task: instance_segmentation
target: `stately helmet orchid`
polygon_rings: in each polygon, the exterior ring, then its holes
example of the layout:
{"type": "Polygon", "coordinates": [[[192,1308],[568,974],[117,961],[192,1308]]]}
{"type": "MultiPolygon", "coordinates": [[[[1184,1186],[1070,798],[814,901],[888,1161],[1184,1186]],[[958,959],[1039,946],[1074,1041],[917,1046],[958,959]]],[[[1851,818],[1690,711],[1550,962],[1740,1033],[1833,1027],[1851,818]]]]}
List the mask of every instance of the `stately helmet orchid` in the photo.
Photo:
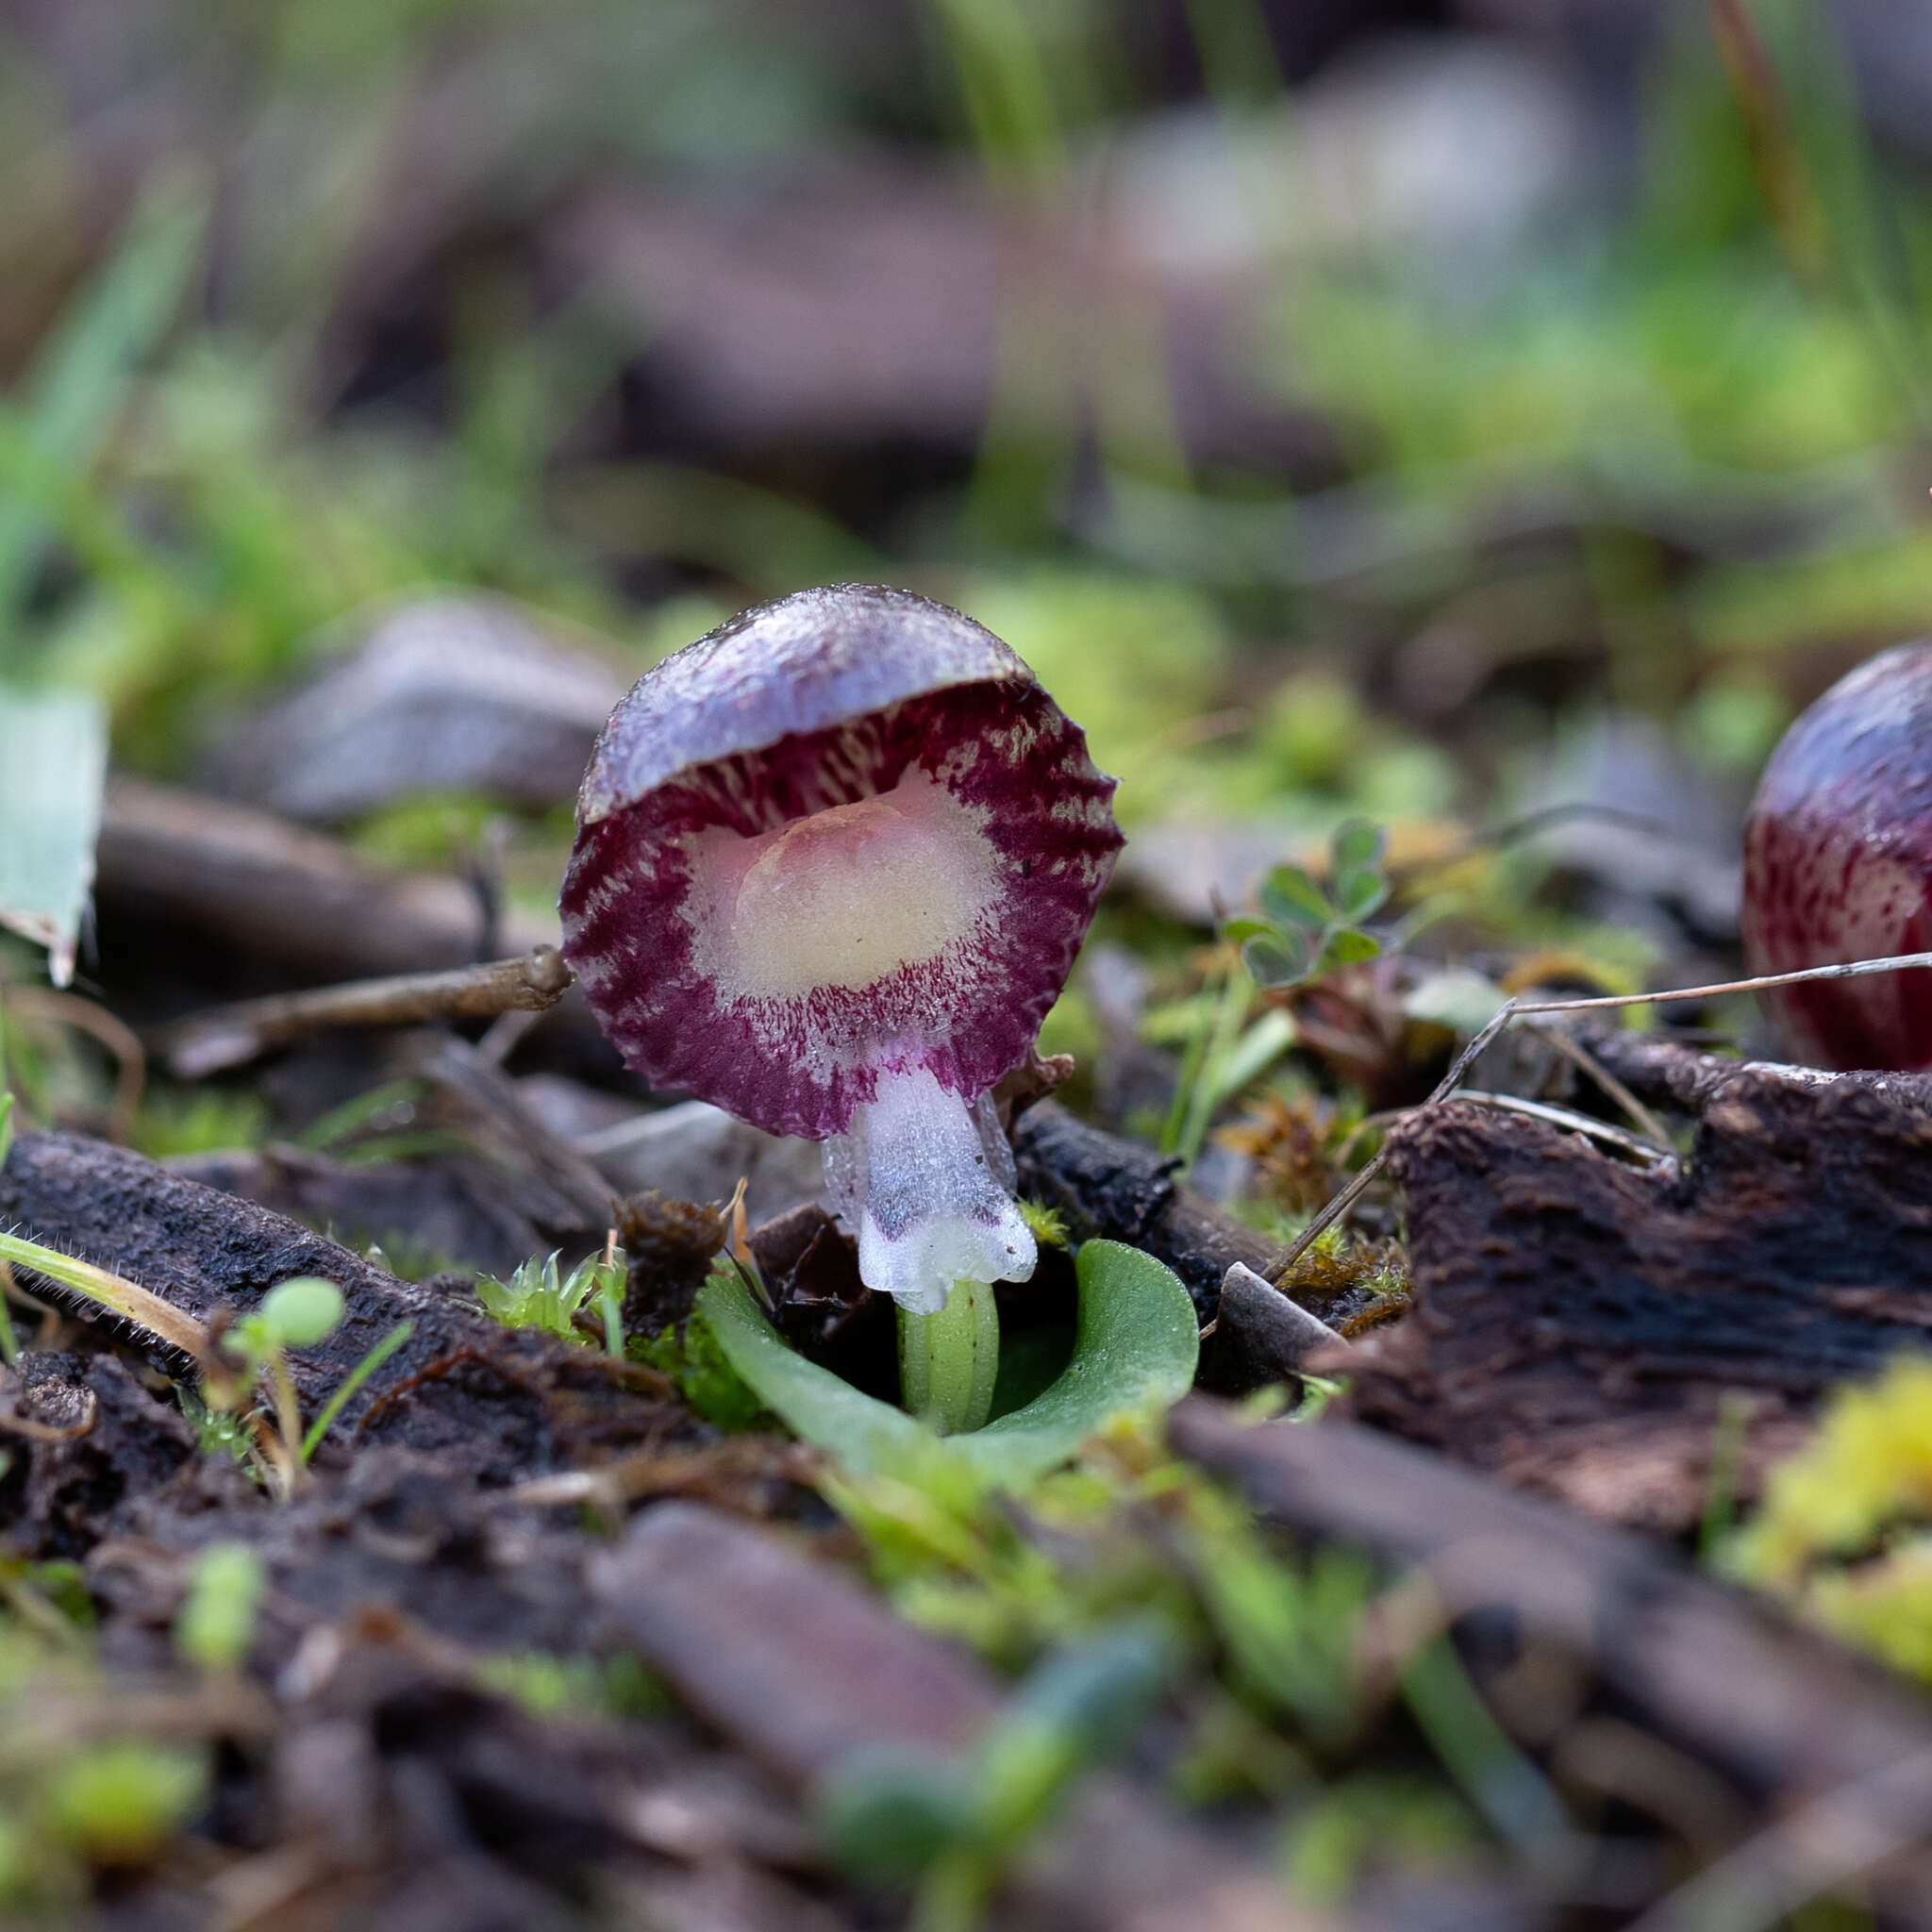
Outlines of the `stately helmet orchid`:
{"type": "MultiPolygon", "coordinates": [[[[1932,642],[1922,641],[1883,652],[1842,677],[1793,724],[1766,767],[1746,824],[1742,931],[1751,970],[1759,974],[1932,950],[1932,642]]],[[[1932,1070],[1932,973],[1916,970],[1784,987],[1766,995],[1775,1021],[1792,1053],[1822,1068],[1932,1070]]]]}
{"type": "Polygon", "coordinates": [[[577,838],[561,896],[564,949],[608,1037],[654,1084],[687,1090],[767,1130],[822,1140],[833,1199],[858,1237],[861,1278],[914,1312],[937,1312],[954,1282],[1027,1278],[1035,1245],[1011,1196],[1011,1158],[992,1109],[991,1088],[1024,1059],[1069,970],[1122,842],[1109,806],[1114,784],[1090,762],[1084,740],[1008,645],[958,611],[900,590],[847,584],[807,591],[744,612],[654,668],[619,705],[600,736],[579,796],[577,838]]]}

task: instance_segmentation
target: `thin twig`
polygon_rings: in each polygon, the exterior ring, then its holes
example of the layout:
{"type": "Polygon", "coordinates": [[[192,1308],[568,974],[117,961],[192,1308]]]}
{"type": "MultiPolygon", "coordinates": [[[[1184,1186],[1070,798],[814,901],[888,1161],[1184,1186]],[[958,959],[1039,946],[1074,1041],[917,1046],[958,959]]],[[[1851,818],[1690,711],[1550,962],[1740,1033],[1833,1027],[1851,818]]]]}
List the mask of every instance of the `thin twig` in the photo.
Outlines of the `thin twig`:
{"type": "Polygon", "coordinates": [[[1464,1089],[1457,1098],[1503,1110],[1517,1113],[1598,1141],[1641,1158],[1653,1167],[1675,1165],[1675,1156],[1666,1147],[1657,1147],[1615,1125],[1566,1108],[1513,1095],[1464,1089]]]}
{"type": "Polygon", "coordinates": [[[115,1097],[107,1119],[108,1138],[125,1145],[130,1140],[145,1085],[146,1055],[139,1038],[131,1028],[102,1006],[76,994],[42,987],[13,987],[5,992],[5,1004],[23,1019],[47,1019],[90,1034],[115,1060],[117,1068],[115,1097]]]}
{"type": "Polygon", "coordinates": [[[1644,1134],[1669,1155],[1672,1145],[1670,1137],[1655,1114],[1613,1074],[1570,1034],[1552,1026],[1538,1026],[1531,1030],[1566,1056],[1638,1124],[1644,1134]]]}
{"type": "Polygon", "coordinates": [[[1932,1787],[1932,1751],[1919,1751],[1820,1794],[1712,1864],[1647,1909],[1632,1924],[1631,1932],[1693,1932],[1719,1924],[1738,1932],[1768,1932],[1804,1904],[1868,1871],[1882,1860],[1924,1840],[1932,1787]]]}
{"type": "Polygon", "coordinates": [[[96,1424],[98,1404],[94,1392],[90,1389],[82,1391],[87,1397],[85,1414],[81,1420],[73,1424],[57,1425],[41,1423],[19,1415],[9,1404],[0,1405],[0,1432],[16,1434],[30,1440],[52,1443],[58,1443],[77,1440],[89,1434],[96,1424]]]}
{"type": "MultiPolygon", "coordinates": [[[[1301,1258],[1327,1228],[1342,1217],[1377,1176],[1389,1158],[1387,1141],[1352,1178],[1312,1219],[1295,1241],[1274,1277],[1275,1285],[1286,1287],[1301,1258]]],[[[1464,1048],[1423,1107],[1432,1107],[1452,1093],[1475,1059],[1516,1015],[1516,1002],[1513,996],[1464,1048]]]]}
{"type": "Polygon", "coordinates": [[[1908,970],[1932,970],[1932,951],[1817,967],[1728,982],[1624,995],[1596,996],[1517,1005],[1511,1002],[1514,1014],[1521,1015],[1610,1008],[1696,1000],[1816,981],[1825,981],[1908,970]]]}
{"type": "MultiPolygon", "coordinates": [[[[1932,951],[1806,969],[1730,982],[1624,995],[1584,997],[1527,1003],[1513,995],[1463,1049],[1437,1087],[1414,1112],[1431,1108],[1452,1094],[1476,1058],[1507,1025],[1524,1016],[1682,1002],[1759,991],[1792,984],[1825,981],[1909,970],[1932,969],[1932,951]]],[[[1341,1218],[1379,1174],[1389,1157],[1387,1141],[1352,1179],[1311,1220],[1292,1245],[1274,1277],[1276,1286],[1286,1286],[1300,1259],[1326,1229],[1341,1218]]]]}
{"type": "Polygon", "coordinates": [[[194,1079],[244,1063],[273,1047],[320,1028],[406,1025],[428,1020],[493,1018],[509,1011],[544,1009],[558,1003],[574,976],[555,947],[542,945],[525,955],[466,968],[365,980],[214,1008],[177,1023],[163,1034],[162,1046],[169,1071],[181,1079],[194,1079]]]}

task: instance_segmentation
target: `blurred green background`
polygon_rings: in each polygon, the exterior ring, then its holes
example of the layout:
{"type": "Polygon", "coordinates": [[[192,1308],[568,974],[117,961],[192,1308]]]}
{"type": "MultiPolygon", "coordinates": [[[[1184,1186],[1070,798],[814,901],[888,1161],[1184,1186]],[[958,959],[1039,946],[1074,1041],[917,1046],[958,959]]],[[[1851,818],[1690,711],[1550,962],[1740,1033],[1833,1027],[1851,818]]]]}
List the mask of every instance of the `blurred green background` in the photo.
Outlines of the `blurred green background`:
{"type": "MultiPolygon", "coordinates": [[[[1241,866],[1216,840],[1242,824],[1291,841],[1357,810],[1402,824],[1484,823],[1562,797],[1656,812],[1721,866],[1751,774],[1793,711],[1860,655],[1919,630],[1931,601],[1932,10],[1878,0],[1414,0],[1351,6],[1273,0],[7,0],[0,24],[0,678],[81,686],[107,700],[123,768],[191,781],[255,704],[390,597],[448,584],[507,592],[635,671],[744,602],[831,577],[890,577],[955,600],[1009,638],[1090,731],[1144,846],[1141,880],[1183,908],[1241,866]],[[1198,828],[1210,848],[1162,846],[1159,828],[1198,828]]],[[[1697,941],[1727,944],[1721,884],[1671,901],[1697,941]]],[[[393,813],[363,835],[391,856],[424,857],[393,813]]]]}

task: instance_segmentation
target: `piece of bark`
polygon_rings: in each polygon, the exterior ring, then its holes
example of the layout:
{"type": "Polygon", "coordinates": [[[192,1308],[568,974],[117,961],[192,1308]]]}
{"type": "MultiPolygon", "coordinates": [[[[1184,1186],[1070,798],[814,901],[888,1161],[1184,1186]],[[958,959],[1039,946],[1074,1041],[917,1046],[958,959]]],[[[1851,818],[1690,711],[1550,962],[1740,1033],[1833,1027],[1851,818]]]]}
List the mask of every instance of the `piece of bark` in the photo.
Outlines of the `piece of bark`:
{"type": "Polygon", "coordinates": [[[455,877],[387,873],[367,864],[343,844],[265,812],[119,775],[107,788],[99,843],[97,891],[103,902],[142,918],[186,924],[314,980],[347,979],[465,966],[495,951],[524,951],[558,941],[556,923],[506,908],[493,944],[477,892],[455,877]]]}
{"type": "Polygon", "coordinates": [[[1932,1707],[1901,1679],[1779,1617],[1748,1596],[1702,1577],[1670,1553],[1328,1413],[1318,1424],[1245,1424],[1228,1405],[1195,1395],[1170,1412],[1168,1437],[1178,1453],[1236,1482],[1265,1518],[1300,1535],[1339,1539],[1426,1572],[1451,1615],[1502,1608],[1515,1623],[1517,1649],[1541,1639],[1573,1657],[1649,1728],[1723,1773],[1754,1809],[1770,1815],[1932,1750],[1932,1707]]]}
{"type": "MultiPolygon", "coordinates": [[[[908,1624],[855,1581],[770,1532],[696,1504],[664,1503],[636,1521],[621,1548],[592,1561],[590,1587],[608,1617],[691,1708],[783,1779],[811,1790],[877,1746],[912,1746],[953,1756],[969,1750],[994,1721],[1003,1699],[999,1682],[958,1647],[908,1624]]],[[[1312,1932],[1320,1920],[1290,1904],[1274,1877],[1203,1830],[1169,1814],[1125,1781],[1100,1774],[1086,1781],[1013,1881],[1020,1903],[1071,1932],[1312,1932]]]]}
{"type": "MultiPolygon", "coordinates": [[[[585,1446],[691,1429],[688,1410],[652,1393],[655,1378],[532,1330],[507,1330],[479,1309],[424,1286],[397,1279],[291,1220],[177,1174],[130,1151],[75,1136],[33,1132],[17,1136],[0,1179],[0,1223],[137,1281],[199,1320],[225,1307],[245,1314],[274,1285],[297,1275],[322,1275],[342,1289],[346,1313],[334,1334],[312,1348],[291,1352],[291,1365],[304,1414],[312,1417],[369,1351],[402,1319],[415,1324],[411,1337],[350,1400],[329,1441],[346,1442],[357,1430],[430,1450],[464,1443],[479,1474],[502,1481],[560,1465],[585,1446]]],[[[173,1374],[189,1370],[175,1353],[142,1338],[148,1357],[173,1374]]],[[[69,1313],[113,1326],[113,1318],[50,1289],[69,1313]]]]}
{"type": "Polygon", "coordinates": [[[1287,1258],[1286,1249],[1217,1208],[1172,1176],[1176,1162],[1145,1146],[1082,1123],[1058,1104],[1045,1099],[1026,1109],[1014,1124],[1013,1139],[1020,1191],[1060,1212],[1075,1239],[1108,1238],[1141,1247],[1173,1268],[1188,1288],[1204,1321],[1215,1313],[1223,1279],[1231,1264],[1241,1263],[1265,1278],[1278,1272],[1287,1258]]]}
{"type": "Polygon", "coordinates": [[[1804,1088],[1820,1088],[1827,1083],[1849,1082],[1897,1103],[1932,1111],[1932,1075],[1881,1072],[1834,1074],[1807,1066],[1771,1061],[1748,1061],[1710,1052],[1665,1034],[1643,1033],[1604,1025],[1578,1025],[1574,1035],[1592,1058],[1642,1099],[1699,1115],[1739,1076],[1747,1074],[1804,1088]]]}
{"type": "Polygon", "coordinates": [[[1328,1325],[1243,1263],[1236,1262],[1227,1269],[1219,1293],[1217,1325],[1204,1351],[1198,1386],[1222,1394],[1241,1394],[1272,1383],[1297,1380],[1308,1357],[1322,1349],[1350,1350],[1352,1345],[1328,1325]]]}
{"type": "Polygon", "coordinates": [[[948,1752],[966,1750],[992,1720],[1000,1703],[997,1684],[954,1644],[901,1622],[881,1599],[778,1538],[697,1504],[667,1503],[640,1517],[620,1550],[595,1559],[591,1571],[592,1591],[626,1636],[702,1717],[791,1783],[812,1784],[874,1744],[908,1744],[948,1752]]]}
{"type": "Polygon", "coordinates": [[[1932,1326],[1932,1116],[1922,1081],[1867,1076],[1796,1081],[1775,1069],[1737,1068],[1707,1099],[1690,1158],[1680,1174],[1641,1171],[1536,1121],[1455,1102],[1414,1113],[1391,1132],[1391,1169],[1406,1192],[1414,1309],[1351,1357],[1352,1413],[1599,1515],[1674,1534],[1699,1520],[1726,1393],[1741,1391],[1753,1404],[1737,1472],[1741,1493],[1751,1493],[1765,1464],[1801,1441],[1815,1397],[1832,1384],[1874,1374],[1892,1353],[1924,1345],[1932,1326]]]}

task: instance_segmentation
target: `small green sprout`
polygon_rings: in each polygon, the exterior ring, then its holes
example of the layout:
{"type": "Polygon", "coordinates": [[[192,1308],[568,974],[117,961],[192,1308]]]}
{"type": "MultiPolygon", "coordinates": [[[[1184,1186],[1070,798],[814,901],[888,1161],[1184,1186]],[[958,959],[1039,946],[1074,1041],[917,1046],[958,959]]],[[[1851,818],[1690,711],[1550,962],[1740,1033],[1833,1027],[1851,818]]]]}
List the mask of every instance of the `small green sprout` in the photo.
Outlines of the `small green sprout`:
{"type": "Polygon", "coordinates": [[[185,1661],[208,1675],[229,1676],[239,1670],[253,1644],[258,1607],[268,1581],[260,1557],[247,1545],[230,1541],[211,1544],[198,1555],[174,1631],[175,1648],[185,1661]]]}
{"type": "Polygon", "coordinates": [[[257,1308],[238,1321],[224,1339],[224,1351],[237,1360],[258,1366],[276,1349],[311,1347],[325,1340],[341,1322],[344,1306],[341,1290],[333,1283],[316,1276],[299,1276],[284,1281],[269,1291],[257,1308]]]}
{"type": "Polygon", "coordinates": [[[218,1357],[207,1359],[198,1395],[182,1392],[182,1407],[200,1434],[204,1448],[235,1452],[283,1498],[300,1485],[307,1463],[346,1404],[372,1374],[412,1337],[414,1324],[399,1321],[373,1345],[339,1385],[305,1434],[288,1349],[314,1347],[333,1334],[342,1320],[345,1302],[338,1286],[317,1276],[293,1277],[271,1290],[254,1310],[235,1322],[221,1337],[218,1357]],[[265,1429],[256,1412],[237,1413],[258,1386],[265,1386],[274,1415],[274,1430],[265,1429]]]}
{"type": "Polygon", "coordinates": [[[1257,987],[1276,990],[1307,983],[1340,967],[1377,958],[1382,945],[1361,925],[1386,903],[1390,891],[1384,868],[1388,840],[1385,828],[1360,820],[1344,823],[1331,837],[1329,879],[1325,887],[1302,869],[1286,863],[1273,868],[1257,891],[1259,916],[1238,916],[1224,922],[1224,934],[1241,945],[1243,958],[1257,987]]]}
{"type": "Polygon", "coordinates": [[[262,1380],[268,1385],[275,1419],[275,1433],[258,1432],[257,1444],[266,1458],[272,1485],[284,1497],[299,1486],[306,1458],[298,1398],[286,1350],[313,1346],[326,1339],[341,1323],[344,1307],[341,1290],[333,1283],[315,1276],[300,1276],[280,1283],[221,1338],[221,1353],[238,1366],[234,1378],[210,1368],[204,1377],[202,1398],[209,1409],[232,1408],[262,1380]]]}

